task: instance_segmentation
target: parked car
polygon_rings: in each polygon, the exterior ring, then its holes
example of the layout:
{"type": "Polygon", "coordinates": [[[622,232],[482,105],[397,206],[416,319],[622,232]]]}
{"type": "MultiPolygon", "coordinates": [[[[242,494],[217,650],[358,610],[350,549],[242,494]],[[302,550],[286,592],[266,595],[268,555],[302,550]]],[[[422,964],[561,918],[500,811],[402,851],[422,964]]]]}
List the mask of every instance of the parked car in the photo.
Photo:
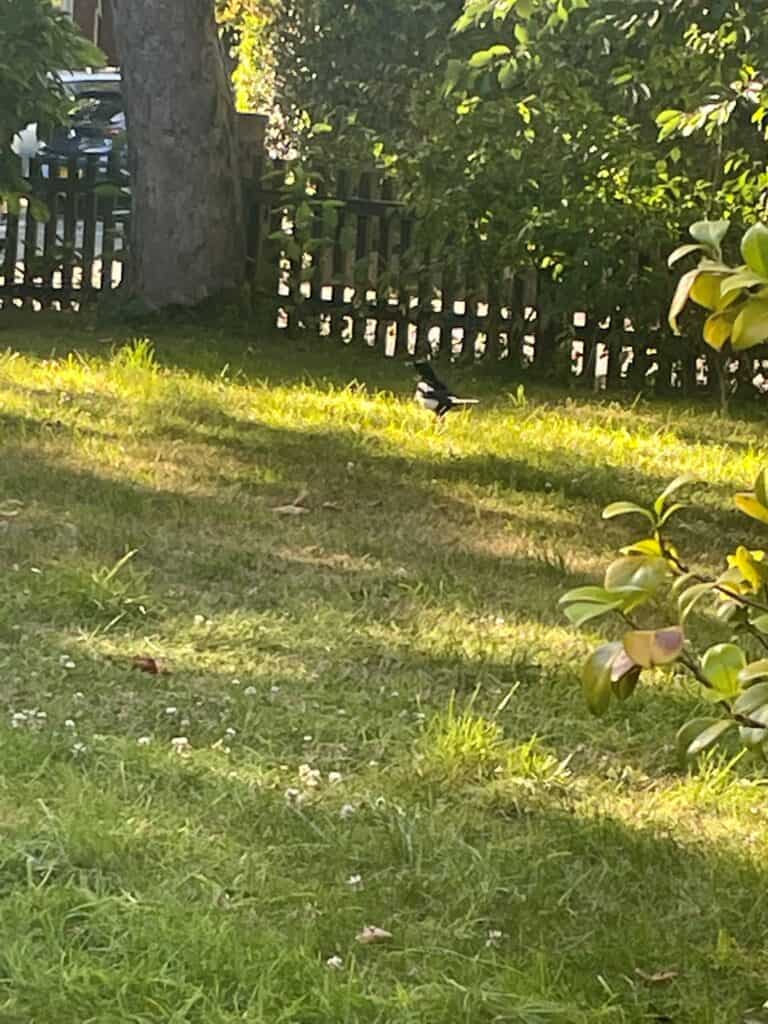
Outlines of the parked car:
{"type": "Polygon", "coordinates": [[[100,156],[99,169],[106,172],[108,158],[114,149],[118,154],[118,167],[127,174],[126,126],[121,89],[121,76],[117,68],[75,71],[60,71],[58,76],[72,101],[68,121],[53,128],[48,138],[39,140],[40,155],[54,158],[59,165],[59,176],[66,176],[68,163],[73,157],[84,164],[87,156],[100,156]]]}

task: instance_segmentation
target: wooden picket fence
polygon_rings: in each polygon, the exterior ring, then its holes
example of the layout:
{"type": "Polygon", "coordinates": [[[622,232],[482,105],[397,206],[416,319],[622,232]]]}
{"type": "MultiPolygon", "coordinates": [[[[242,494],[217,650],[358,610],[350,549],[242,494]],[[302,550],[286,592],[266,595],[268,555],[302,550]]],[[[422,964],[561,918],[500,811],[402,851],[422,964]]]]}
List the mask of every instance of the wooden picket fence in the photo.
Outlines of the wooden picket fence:
{"type": "MultiPolygon", "coordinates": [[[[600,388],[642,388],[689,393],[714,385],[705,357],[694,352],[681,355],[681,346],[665,337],[641,338],[624,319],[595,323],[587,310],[575,310],[553,328],[540,304],[535,273],[502,275],[502,280],[485,280],[477,270],[461,277],[435,253],[416,245],[419,221],[394,195],[392,183],[371,173],[342,173],[302,195],[285,183],[286,168],[279,162],[257,156],[245,171],[249,278],[260,302],[278,328],[313,333],[392,356],[441,353],[468,360],[485,356],[503,360],[510,370],[535,372],[554,383],[600,388]]],[[[25,203],[15,212],[0,210],[0,308],[11,305],[80,309],[121,283],[127,250],[131,190],[115,158],[90,157],[63,163],[50,159],[34,160],[30,179],[33,195],[45,205],[49,215],[25,203]]],[[[768,370],[765,360],[751,358],[742,365],[742,376],[751,380],[768,370]]]]}
{"type": "Polygon", "coordinates": [[[18,211],[0,210],[0,306],[29,304],[34,308],[77,308],[94,300],[102,291],[116,287],[121,283],[130,211],[130,193],[116,157],[89,157],[63,161],[52,158],[41,158],[31,162],[30,191],[41,207],[23,200],[18,211]]]}

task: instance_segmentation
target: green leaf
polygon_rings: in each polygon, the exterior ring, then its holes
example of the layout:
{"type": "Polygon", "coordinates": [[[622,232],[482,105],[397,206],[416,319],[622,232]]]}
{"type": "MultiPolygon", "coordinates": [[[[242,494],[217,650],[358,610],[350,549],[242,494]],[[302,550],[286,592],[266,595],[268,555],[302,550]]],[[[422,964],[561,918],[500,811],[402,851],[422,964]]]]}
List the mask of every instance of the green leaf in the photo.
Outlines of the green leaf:
{"type": "Polygon", "coordinates": [[[757,617],[751,621],[751,625],[757,629],[761,633],[768,635],[768,613],[757,617]]]}
{"type": "Polygon", "coordinates": [[[741,493],[734,496],[734,501],[737,508],[745,514],[765,524],[768,524],[768,507],[764,506],[752,493],[741,493]]]}
{"type": "Polygon", "coordinates": [[[314,135],[328,134],[333,132],[333,129],[331,125],[325,122],[319,122],[312,125],[311,130],[311,134],[314,135]]]}
{"type": "Polygon", "coordinates": [[[593,714],[600,715],[606,711],[610,703],[612,691],[611,671],[614,660],[623,650],[621,643],[613,642],[602,646],[592,653],[585,664],[582,671],[582,688],[588,707],[593,714]]]}
{"type": "Polygon", "coordinates": [[[449,60],[446,66],[445,76],[443,90],[443,95],[447,97],[454,90],[461,80],[464,72],[464,61],[453,58],[449,60]]]}
{"type": "Polygon", "coordinates": [[[761,504],[768,507],[768,470],[762,469],[755,480],[754,489],[755,495],[761,504]]]}
{"type": "Polygon", "coordinates": [[[650,510],[644,508],[634,503],[626,501],[621,501],[610,504],[603,510],[602,517],[605,520],[628,514],[639,514],[648,519],[651,523],[655,524],[655,519],[650,510]]]}
{"type": "MultiPolygon", "coordinates": [[[[750,717],[756,709],[768,703],[768,682],[758,683],[747,688],[738,698],[733,705],[733,713],[750,717]]],[[[768,677],[768,661],[763,660],[747,666],[740,674],[742,681],[746,683],[750,680],[768,677]],[[761,664],[764,668],[758,669],[761,664]]]]}
{"type": "Polygon", "coordinates": [[[735,728],[736,724],[733,720],[725,719],[717,722],[704,729],[690,744],[687,749],[687,755],[692,758],[716,745],[728,732],[735,728]]]}
{"type": "Polygon", "coordinates": [[[753,272],[764,277],[768,277],[768,227],[761,223],[752,226],[743,237],[741,245],[741,250],[744,261],[753,272]]]}
{"type": "Polygon", "coordinates": [[[735,320],[732,332],[732,343],[735,351],[742,351],[760,344],[768,339],[768,301],[757,298],[749,300],[739,313],[735,320]]]}
{"type": "Polygon", "coordinates": [[[518,65],[516,59],[511,59],[502,65],[498,73],[498,81],[502,89],[506,90],[512,88],[516,80],[518,65]]]}
{"type": "Polygon", "coordinates": [[[700,273],[694,282],[690,290],[690,298],[699,305],[711,311],[716,310],[720,301],[722,276],[711,273],[700,273]]]}
{"type": "Polygon", "coordinates": [[[661,112],[656,118],[656,123],[660,130],[658,136],[657,141],[662,142],[671,135],[679,128],[684,116],[682,111],[669,109],[661,112]]]}
{"type": "Polygon", "coordinates": [[[574,625],[579,626],[592,619],[603,615],[621,606],[623,602],[622,596],[609,594],[604,588],[593,586],[575,588],[560,599],[560,605],[564,607],[564,614],[574,625]]]}
{"type": "Polygon", "coordinates": [[[712,717],[699,717],[685,724],[678,732],[676,737],[676,741],[679,753],[683,756],[687,756],[690,745],[694,740],[706,730],[721,722],[723,719],[712,717]]]}
{"type": "Polygon", "coordinates": [[[684,474],[673,479],[657,498],[654,503],[654,510],[657,515],[661,515],[666,502],[671,496],[684,487],[689,486],[698,482],[697,478],[690,474],[684,474]]]}
{"type": "Polygon", "coordinates": [[[716,312],[709,316],[705,322],[703,330],[703,337],[706,343],[716,351],[720,351],[732,335],[733,327],[738,314],[738,309],[721,312],[716,312]]]}
{"type": "MultiPolygon", "coordinates": [[[[751,727],[739,725],[739,736],[741,741],[744,746],[750,749],[754,749],[763,746],[768,740],[768,728],[751,727]]],[[[750,717],[755,721],[768,726],[768,705],[758,709],[750,717]]]]}
{"type": "Polygon", "coordinates": [[[612,680],[612,691],[619,701],[623,702],[629,699],[633,694],[640,680],[641,670],[639,666],[636,666],[617,680],[612,680]]]}
{"type": "Polygon", "coordinates": [[[586,602],[579,602],[568,605],[564,610],[564,614],[572,624],[578,627],[593,619],[600,617],[621,606],[621,602],[618,601],[612,605],[608,605],[586,602]]]}
{"type": "Polygon", "coordinates": [[[697,268],[688,272],[681,277],[678,283],[670,308],[668,316],[668,320],[670,327],[675,335],[681,334],[678,319],[688,300],[691,289],[701,271],[697,268]]]}
{"type": "Polygon", "coordinates": [[[621,549],[621,553],[625,555],[631,555],[635,554],[656,557],[662,557],[662,552],[661,547],[658,541],[654,538],[646,538],[629,545],[621,549]]]}
{"type": "Polygon", "coordinates": [[[764,277],[748,268],[745,268],[735,273],[728,276],[722,281],[721,288],[721,294],[724,296],[733,291],[737,291],[758,286],[768,286],[768,278],[764,277]]]}
{"type": "Polygon", "coordinates": [[[517,0],[515,7],[515,12],[520,18],[525,19],[530,18],[534,10],[534,0],[517,0]]]}
{"type": "Polygon", "coordinates": [[[527,28],[521,23],[516,23],[514,30],[514,35],[519,44],[526,46],[530,40],[530,35],[527,28]]]}
{"type": "Polygon", "coordinates": [[[496,59],[502,57],[511,55],[511,51],[509,47],[504,45],[494,45],[488,49],[477,51],[470,57],[468,63],[471,68],[476,69],[482,69],[486,67],[496,59]]]}
{"type": "Polygon", "coordinates": [[[663,527],[668,521],[674,515],[688,507],[688,505],[684,503],[675,503],[666,509],[660,517],[658,523],[658,527],[663,527]]]}
{"type": "Polygon", "coordinates": [[[627,590],[642,591],[649,595],[655,592],[669,573],[669,568],[665,559],[657,557],[651,557],[636,555],[630,555],[619,559],[611,564],[607,569],[604,582],[605,590],[609,592],[627,590]]]}
{"type": "Polygon", "coordinates": [[[672,252],[668,259],[668,265],[670,268],[682,258],[693,253],[702,251],[702,246],[698,244],[688,243],[680,246],[672,252]]]}
{"type": "Polygon", "coordinates": [[[689,228],[690,234],[694,241],[719,254],[722,243],[730,227],[730,222],[726,220],[719,221],[701,221],[694,224],[689,228]]]}
{"type": "Polygon", "coordinates": [[[746,657],[743,650],[735,644],[726,643],[713,646],[706,651],[702,660],[702,674],[717,692],[719,699],[729,700],[737,696],[741,690],[739,678],[740,673],[746,666],[746,657]]]}

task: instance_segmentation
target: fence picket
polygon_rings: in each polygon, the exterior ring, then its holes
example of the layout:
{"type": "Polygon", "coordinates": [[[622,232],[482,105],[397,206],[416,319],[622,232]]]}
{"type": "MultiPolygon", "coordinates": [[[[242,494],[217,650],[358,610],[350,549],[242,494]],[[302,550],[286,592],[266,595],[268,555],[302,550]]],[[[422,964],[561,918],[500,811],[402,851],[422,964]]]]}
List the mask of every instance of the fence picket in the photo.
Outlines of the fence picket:
{"type": "MultiPolygon", "coordinates": [[[[697,346],[671,341],[661,327],[639,335],[617,310],[601,323],[604,314],[581,308],[566,316],[557,307],[555,292],[533,269],[487,276],[482,255],[456,252],[455,241],[441,250],[425,244],[417,217],[396,200],[392,179],[379,180],[371,169],[354,174],[345,168],[324,177],[316,198],[339,201],[332,227],[318,204],[312,222],[311,266],[307,271],[289,246],[279,240],[288,198],[283,190],[286,163],[255,155],[245,171],[247,257],[253,294],[280,326],[315,328],[342,341],[353,341],[393,355],[440,353],[472,360],[477,353],[492,361],[501,358],[515,376],[529,367],[553,381],[585,388],[641,389],[653,381],[657,392],[691,394],[710,391],[715,385],[713,363],[697,353],[697,346]],[[576,324],[574,313],[586,316],[576,324]]],[[[125,254],[123,197],[118,190],[104,191],[103,158],[89,157],[65,162],[44,157],[32,162],[30,193],[49,208],[48,220],[37,220],[25,202],[18,213],[0,208],[0,308],[21,300],[69,307],[119,283],[125,254]]],[[[745,380],[765,368],[766,347],[743,361],[740,373],[745,380]]],[[[120,186],[122,173],[116,154],[110,154],[105,182],[120,186]]]]}

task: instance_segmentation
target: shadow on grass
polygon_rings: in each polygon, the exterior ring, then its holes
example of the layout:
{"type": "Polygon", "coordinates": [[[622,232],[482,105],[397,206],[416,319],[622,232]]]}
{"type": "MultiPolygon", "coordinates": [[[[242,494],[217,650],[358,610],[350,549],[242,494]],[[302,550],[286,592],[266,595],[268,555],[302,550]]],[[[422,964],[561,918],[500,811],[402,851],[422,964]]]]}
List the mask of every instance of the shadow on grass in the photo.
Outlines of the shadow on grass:
{"type": "Polygon", "coordinates": [[[260,787],[205,753],[183,760],[150,748],[98,747],[78,764],[64,747],[57,756],[35,736],[10,735],[0,758],[14,790],[35,809],[37,792],[45,795],[44,815],[25,841],[19,837],[0,867],[0,878],[26,923],[19,935],[34,937],[35,955],[12,956],[10,944],[0,953],[3,974],[30,1019],[78,1020],[74,1010],[86,1006],[91,1015],[111,1008],[119,985],[124,1019],[166,999],[171,978],[175,1006],[198,991],[195,1020],[213,1019],[213,1010],[243,1014],[256,998],[260,1015],[275,1021],[297,982],[317,1024],[381,1021],[383,1011],[400,1020],[592,1024],[599,1020],[721,1024],[736,1020],[764,999],[766,955],[759,941],[768,913],[766,870],[759,856],[733,846],[665,837],[657,827],[632,825],[616,817],[569,814],[554,798],[489,799],[476,791],[415,787],[378,802],[363,795],[353,819],[340,823],[338,811],[345,792],[325,789],[297,813],[278,788],[260,787]],[[57,969],[74,955],[70,931],[38,926],[50,915],[66,914],[77,905],[78,938],[89,958],[74,975],[57,969]],[[394,936],[385,953],[355,946],[353,939],[363,919],[391,926],[394,936]],[[329,949],[357,965],[343,986],[326,986],[319,975],[329,949]],[[152,928],[139,912],[105,914],[105,905],[126,895],[152,908],[152,928]],[[366,886],[352,896],[339,891],[346,865],[363,866],[366,886]],[[42,853],[51,866],[41,893],[29,886],[30,857],[36,866],[42,853]],[[141,966],[143,986],[135,991],[113,967],[122,962],[141,966]]]}

